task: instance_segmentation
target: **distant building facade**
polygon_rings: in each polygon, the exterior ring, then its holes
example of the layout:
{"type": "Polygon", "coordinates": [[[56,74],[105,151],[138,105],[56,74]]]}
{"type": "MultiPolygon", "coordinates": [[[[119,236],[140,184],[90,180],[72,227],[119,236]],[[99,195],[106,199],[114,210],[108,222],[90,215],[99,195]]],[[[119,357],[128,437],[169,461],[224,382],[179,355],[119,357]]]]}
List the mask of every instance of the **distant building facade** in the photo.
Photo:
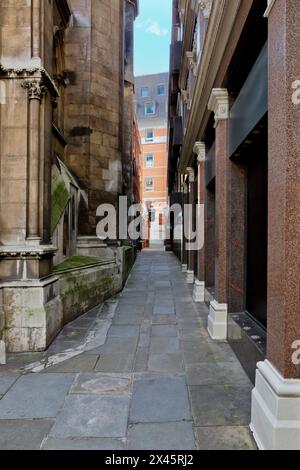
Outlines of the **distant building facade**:
{"type": "Polygon", "coordinates": [[[160,238],[164,241],[164,234],[165,210],[168,204],[167,181],[167,121],[168,85],[169,77],[168,73],[160,73],[162,74],[149,75],[136,77],[135,82],[136,104],[136,110],[139,129],[142,147],[142,198],[144,209],[149,215],[151,224],[150,239],[160,238]]]}
{"type": "Polygon", "coordinates": [[[300,449],[300,299],[299,295],[300,275],[300,158],[300,128],[299,91],[300,61],[296,51],[300,42],[300,3],[296,0],[202,0],[174,0],[169,97],[169,147],[168,184],[171,204],[191,204],[193,212],[183,216],[183,222],[191,222],[194,230],[197,203],[204,209],[204,243],[192,251],[186,249],[187,237],[173,233],[173,249],[181,261],[187,283],[193,285],[195,302],[206,302],[209,308],[208,331],[212,339],[229,342],[255,386],[252,395],[251,428],[260,449],[300,449]]]}
{"type": "Polygon", "coordinates": [[[138,13],[138,0],[86,0],[44,0],[27,2],[0,2],[0,188],[0,337],[1,351],[31,351],[45,349],[65,323],[94,305],[121,287],[122,255],[116,234],[115,246],[109,247],[96,237],[97,209],[102,202],[117,205],[119,195],[133,196],[134,110],[133,47],[133,23],[138,13]],[[66,280],[57,275],[55,266],[73,256],[92,256],[100,258],[93,268],[82,267],[75,285],[68,285],[72,276],[66,280]]]}

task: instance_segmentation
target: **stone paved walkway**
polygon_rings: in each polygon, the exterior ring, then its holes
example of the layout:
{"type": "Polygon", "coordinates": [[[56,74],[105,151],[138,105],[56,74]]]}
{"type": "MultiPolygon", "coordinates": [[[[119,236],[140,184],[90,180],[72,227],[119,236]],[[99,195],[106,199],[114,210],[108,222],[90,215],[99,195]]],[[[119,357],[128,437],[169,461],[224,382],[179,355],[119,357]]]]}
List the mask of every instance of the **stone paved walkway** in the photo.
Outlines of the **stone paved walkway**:
{"type": "Polygon", "coordinates": [[[46,353],[10,355],[7,366],[0,368],[0,449],[166,449],[181,450],[202,449],[253,449],[254,445],[247,427],[250,420],[250,397],[252,386],[228,344],[211,342],[206,331],[207,306],[192,302],[190,287],[186,285],[178,260],[172,253],[145,251],[139,255],[126,287],[120,296],[93,310],[66,327],[46,353]]]}

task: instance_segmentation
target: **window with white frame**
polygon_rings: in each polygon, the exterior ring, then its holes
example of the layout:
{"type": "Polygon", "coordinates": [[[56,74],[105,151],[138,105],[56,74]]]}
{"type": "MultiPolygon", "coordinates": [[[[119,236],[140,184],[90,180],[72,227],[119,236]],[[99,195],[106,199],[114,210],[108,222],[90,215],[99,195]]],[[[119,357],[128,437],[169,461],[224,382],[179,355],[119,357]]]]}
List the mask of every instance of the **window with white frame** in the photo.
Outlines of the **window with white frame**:
{"type": "Polygon", "coordinates": [[[146,168],[153,168],[154,166],[154,158],[153,154],[147,154],[146,157],[146,168]]]}
{"type": "Polygon", "coordinates": [[[158,96],[162,96],[165,95],[165,85],[163,84],[159,84],[157,87],[157,94],[158,96]]]}
{"type": "Polygon", "coordinates": [[[153,129],[146,129],[145,133],[146,139],[146,141],[151,142],[149,141],[153,141],[154,137],[154,134],[153,129]]]}
{"type": "Polygon", "coordinates": [[[144,98],[145,98],[149,97],[149,88],[145,86],[146,87],[142,87],[141,90],[141,97],[144,98]]]}
{"type": "Polygon", "coordinates": [[[152,101],[148,101],[150,102],[145,103],[145,115],[154,115],[155,113],[155,103],[152,101]]]}
{"type": "Polygon", "coordinates": [[[147,192],[150,192],[154,190],[154,179],[151,177],[147,177],[145,181],[145,188],[147,192]]]}

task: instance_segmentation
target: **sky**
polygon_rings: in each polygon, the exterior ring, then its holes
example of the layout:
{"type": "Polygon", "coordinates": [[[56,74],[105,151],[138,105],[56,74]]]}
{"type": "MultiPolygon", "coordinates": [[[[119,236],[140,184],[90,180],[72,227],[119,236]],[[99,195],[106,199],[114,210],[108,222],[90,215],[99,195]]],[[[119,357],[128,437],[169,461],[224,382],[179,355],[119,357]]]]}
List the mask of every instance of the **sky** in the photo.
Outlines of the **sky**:
{"type": "Polygon", "coordinates": [[[172,0],[140,0],[140,13],[135,23],[135,76],[167,72],[169,69],[169,50],[171,38],[172,6],[172,0]]]}

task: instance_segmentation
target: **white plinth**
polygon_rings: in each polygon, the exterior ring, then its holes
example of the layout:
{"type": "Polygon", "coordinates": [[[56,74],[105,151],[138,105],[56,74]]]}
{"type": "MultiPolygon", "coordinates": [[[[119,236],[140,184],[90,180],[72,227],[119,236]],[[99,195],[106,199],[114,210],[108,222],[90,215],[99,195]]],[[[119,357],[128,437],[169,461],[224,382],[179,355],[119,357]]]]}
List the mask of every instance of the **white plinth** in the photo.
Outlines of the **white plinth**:
{"type": "Polygon", "coordinates": [[[187,270],[186,275],[186,280],[187,284],[194,284],[194,271],[190,270],[187,270]]]}
{"type": "Polygon", "coordinates": [[[256,378],[255,387],[252,393],[252,398],[251,429],[258,446],[262,450],[300,450],[300,379],[284,379],[268,360],[257,364],[256,378]]]}
{"type": "Polygon", "coordinates": [[[200,303],[205,301],[205,283],[204,281],[200,281],[196,278],[194,283],[193,298],[194,302],[200,303]]]}
{"type": "Polygon", "coordinates": [[[182,264],[182,272],[185,273],[187,272],[187,264],[182,264]]]}
{"type": "Polygon", "coordinates": [[[4,341],[0,340],[0,365],[5,365],[6,363],[6,350],[4,341]]]}
{"type": "Polygon", "coordinates": [[[219,340],[223,340],[227,339],[227,319],[228,309],[227,304],[219,304],[215,299],[210,303],[210,307],[208,321],[208,332],[212,339],[219,340]]]}

